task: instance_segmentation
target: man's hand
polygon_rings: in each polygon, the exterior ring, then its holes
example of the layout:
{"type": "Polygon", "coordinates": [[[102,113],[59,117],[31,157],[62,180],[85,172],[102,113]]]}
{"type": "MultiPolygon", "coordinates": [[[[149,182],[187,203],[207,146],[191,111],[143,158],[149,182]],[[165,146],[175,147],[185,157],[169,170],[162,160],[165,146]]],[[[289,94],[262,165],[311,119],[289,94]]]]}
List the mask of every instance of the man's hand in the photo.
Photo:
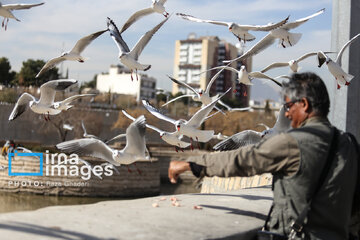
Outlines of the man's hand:
{"type": "Polygon", "coordinates": [[[182,173],[186,171],[190,171],[190,165],[188,162],[182,161],[171,161],[169,167],[168,172],[168,176],[170,180],[170,182],[175,184],[177,182],[178,176],[182,173]]]}

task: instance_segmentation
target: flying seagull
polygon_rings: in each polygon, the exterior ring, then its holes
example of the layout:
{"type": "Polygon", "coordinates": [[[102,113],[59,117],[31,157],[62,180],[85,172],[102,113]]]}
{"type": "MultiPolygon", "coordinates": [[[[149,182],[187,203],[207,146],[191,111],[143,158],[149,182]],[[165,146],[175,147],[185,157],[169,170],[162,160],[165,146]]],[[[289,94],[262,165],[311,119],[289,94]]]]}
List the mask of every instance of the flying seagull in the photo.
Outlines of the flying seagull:
{"type": "Polygon", "coordinates": [[[239,83],[242,83],[246,85],[252,85],[251,80],[255,78],[267,79],[272,81],[276,84],[281,87],[283,85],[282,84],[273,78],[270,77],[266,75],[261,72],[247,72],[245,65],[240,66],[240,70],[236,70],[236,69],[229,66],[220,66],[209,69],[204,72],[209,71],[216,69],[223,69],[232,71],[236,73],[237,73],[238,79],[237,79],[239,83]]]}
{"type": "Polygon", "coordinates": [[[126,43],[123,39],[117,27],[113,21],[109,17],[107,23],[107,24],[110,35],[113,39],[118,47],[119,51],[119,56],[120,62],[130,69],[131,73],[131,79],[133,80],[132,74],[135,69],[136,77],[138,80],[137,70],[141,70],[146,71],[150,69],[151,65],[145,65],[138,63],[138,59],[141,53],[152,37],[169,18],[164,19],[162,22],[157,25],[152,29],[144,34],[133,48],[131,51],[126,43]]]}
{"type": "Polygon", "coordinates": [[[345,49],[352,43],[360,36],[360,33],[359,33],[351,39],[343,46],[338,54],[336,59],[335,62],[324,53],[320,51],[320,52],[317,53],[318,59],[319,64],[318,67],[322,66],[325,61],[326,63],[329,71],[335,78],[337,82],[337,89],[340,89],[340,83],[346,86],[350,84],[350,82],[354,76],[345,72],[341,67],[341,61],[342,55],[345,49]]]}
{"type": "Polygon", "coordinates": [[[145,108],[152,114],[158,118],[171,123],[175,126],[177,131],[182,135],[188,136],[191,141],[191,147],[193,150],[192,144],[192,140],[195,139],[199,142],[207,142],[212,138],[214,134],[214,130],[197,130],[205,120],[208,119],[208,116],[213,109],[218,100],[230,91],[230,87],[226,92],[222,94],[216,99],[209,104],[204,106],[195,113],[188,121],[183,119],[175,120],[163,114],[157,109],[148,102],[149,101],[143,100],[142,102],[145,108]]]}
{"type": "Polygon", "coordinates": [[[293,33],[289,32],[290,30],[300,26],[306,22],[310,19],[323,13],[326,9],[322,9],[317,12],[307,17],[296,20],[297,21],[287,23],[276,29],[272,30],[262,39],[258,42],[242,55],[232,60],[226,60],[222,62],[226,63],[236,61],[241,61],[262,51],[274,43],[276,39],[279,39],[279,44],[285,48],[288,46],[292,46],[296,44],[300,39],[302,35],[301,33],[293,33]]]}
{"type": "Polygon", "coordinates": [[[84,37],[77,41],[76,45],[70,50],[72,51],[64,52],[58,57],[56,57],[50,60],[44,65],[40,71],[36,76],[36,78],[38,77],[45,72],[54,67],[58,64],[66,60],[73,61],[77,61],[83,63],[86,59],[80,55],[89,44],[98,37],[108,30],[106,30],[108,29],[96,32],[84,37]]]}
{"type": "MultiPolygon", "coordinates": [[[[296,59],[293,59],[287,62],[276,62],[269,65],[259,72],[264,73],[271,69],[281,67],[286,67],[288,66],[291,70],[293,72],[298,72],[299,68],[298,63],[303,60],[304,60],[309,57],[318,55],[317,54],[317,52],[310,52],[303,55],[296,59]]],[[[325,52],[326,54],[330,53],[334,53],[332,52],[325,52]]]]}
{"type": "MultiPolygon", "coordinates": [[[[171,145],[175,146],[175,151],[178,152],[177,148],[179,147],[181,149],[190,146],[190,143],[181,140],[183,136],[176,131],[175,132],[171,132],[163,131],[156,127],[148,124],[145,126],[159,133],[161,139],[167,143],[171,145]]],[[[126,112],[127,111],[122,110],[123,114],[127,117],[133,121],[136,119],[126,112]]]]}
{"type": "MultiPolygon", "coordinates": [[[[218,98],[218,94],[212,97],[210,97],[210,91],[211,87],[214,82],[218,77],[223,70],[223,69],[219,71],[211,78],[204,92],[201,88],[199,91],[196,90],[188,84],[182,81],[180,81],[169,76],[168,77],[175,83],[183,87],[187,88],[193,92],[193,94],[188,94],[182,95],[171,100],[162,105],[163,107],[167,105],[172,102],[184,97],[192,97],[193,100],[202,102],[203,106],[210,104],[211,102],[217,98],[218,98]]],[[[220,109],[215,106],[215,107],[218,111],[222,111],[220,109]]]]}
{"type": "Polygon", "coordinates": [[[62,101],[54,102],[56,93],[56,91],[61,91],[78,82],[77,80],[71,79],[61,79],[59,80],[55,80],[49,81],[40,86],[40,98],[38,101],[35,97],[28,93],[23,93],[18,100],[16,104],[9,117],[9,121],[13,120],[22,114],[28,107],[34,112],[39,114],[43,114],[46,121],[50,120],[49,115],[55,115],[59,114],[62,110],[67,110],[72,107],[71,102],[81,97],[92,96],[94,94],[85,94],[72,96],[62,101]]]}
{"type": "Polygon", "coordinates": [[[126,131],[126,146],[121,150],[116,150],[111,148],[99,139],[91,138],[87,138],[72,140],[60,143],[56,145],[57,148],[63,151],[70,153],[74,153],[78,154],[82,156],[89,156],[102,159],[116,166],[120,166],[121,164],[128,165],[133,163],[139,160],[146,160],[145,151],[145,139],[146,121],[145,117],[142,115],[129,125],[126,131]]]}
{"type": "Polygon", "coordinates": [[[259,142],[264,138],[268,138],[275,135],[280,133],[285,132],[291,128],[291,122],[285,115],[284,107],[282,107],[277,118],[276,122],[272,128],[268,128],[262,132],[258,132],[253,130],[245,130],[241,132],[235,134],[229,137],[215,145],[213,149],[217,151],[227,151],[237,149],[244,146],[251,144],[255,144],[259,142]]]}
{"type": "Polygon", "coordinates": [[[83,137],[86,138],[93,138],[100,139],[96,136],[91,134],[88,134],[83,121],[82,119],[81,124],[83,131],[83,137]]]}
{"type": "Polygon", "coordinates": [[[183,18],[183,19],[195,22],[208,23],[225,26],[228,27],[229,31],[233,33],[235,37],[237,37],[239,41],[243,40],[244,42],[248,41],[252,41],[255,40],[255,36],[249,33],[248,31],[252,30],[253,31],[270,31],[279,27],[283,25],[288,21],[289,17],[288,17],[281,21],[277,23],[271,23],[267,25],[241,25],[236,23],[230,22],[226,22],[210,20],[203,20],[190,15],[185,14],[181,13],[177,13],[177,15],[183,18]]]}
{"type": "Polygon", "coordinates": [[[152,0],[152,2],[151,7],[144,9],[138,11],[133,14],[127,21],[123,26],[120,31],[120,33],[122,33],[126,30],[135,22],[141,18],[152,13],[154,13],[156,12],[164,15],[164,17],[168,17],[170,13],[166,12],[164,5],[166,2],[166,0],[152,0]]]}
{"type": "Polygon", "coordinates": [[[12,10],[16,10],[29,9],[33,7],[39,6],[44,4],[45,3],[29,4],[5,4],[3,5],[0,1],[0,16],[4,17],[4,18],[2,22],[2,27],[6,29],[4,30],[7,30],[7,26],[9,21],[9,18],[16,19],[14,20],[21,21],[13,15],[12,10]]]}

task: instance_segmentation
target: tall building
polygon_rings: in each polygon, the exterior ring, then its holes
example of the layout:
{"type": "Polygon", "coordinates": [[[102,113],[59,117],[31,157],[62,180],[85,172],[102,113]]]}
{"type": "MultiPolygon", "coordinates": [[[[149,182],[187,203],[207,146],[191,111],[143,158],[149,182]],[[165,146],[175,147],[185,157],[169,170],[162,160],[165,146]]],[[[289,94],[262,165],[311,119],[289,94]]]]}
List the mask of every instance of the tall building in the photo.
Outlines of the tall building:
{"type": "Polygon", "coordinates": [[[131,75],[130,70],[121,65],[111,65],[110,68],[109,73],[97,75],[96,89],[102,92],[108,92],[122,94],[130,95],[134,95],[139,102],[142,99],[154,99],[156,96],[156,79],[148,76],[144,74],[138,74],[138,80],[136,80],[135,72],[133,75],[134,80],[131,82],[131,75]]]}
{"type": "MultiPolygon", "coordinates": [[[[187,83],[197,90],[199,88],[205,90],[208,83],[218,70],[209,71],[205,71],[214,67],[224,65],[223,60],[229,59],[233,59],[238,56],[239,52],[237,47],[215,36],[206,36],[197,38],[195,34],[189,34],[188,39],[184,40],[177,40],[175,44],[174,77],[179,80],[187,83]],[[206,73],[199,75],[202,72],[206,73]]],[[[237,74],[231,71],[223,71],[213,84],[210,91],[211,95],[214,95],[225,92],[229,87],[238,88],[235,83],[235,79],[237,79],[237,74]]],[[[248,97],[239,91],[236,93],[232,91],[226,96],[233,98],[239,98],[246,106],[248,97]]],[[[190,91],[176,84],[173,84],[172,93],[176,95],[179,91],[187,95],[190,91]]],[[[233,63],[231,66],[239,70],[238,63],[233,63]]]]}

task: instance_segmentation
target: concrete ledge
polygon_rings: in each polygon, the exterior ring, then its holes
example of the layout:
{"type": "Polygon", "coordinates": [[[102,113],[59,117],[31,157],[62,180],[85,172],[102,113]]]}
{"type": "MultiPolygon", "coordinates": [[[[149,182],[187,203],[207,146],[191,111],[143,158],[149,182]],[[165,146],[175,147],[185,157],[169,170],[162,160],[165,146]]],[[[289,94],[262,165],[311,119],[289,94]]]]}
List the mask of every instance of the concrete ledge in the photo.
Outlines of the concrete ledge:
{"type": "Polygon", "coordinates": [[[112,201],[107,201],[89,205],[47,207],[34,211],[0,214],[0,236],[4,239],[133,239],[222,239],[252,239],[257,229],[262,226],[272,201],[272,193],[270,188],[254,188],[228,192],[221,194],[190,194],[176,195],[178,207],[173,206],[169,196],[152,197],[134,200],[112,201]],[[201,206],[201,210],[194,209],[194,205],[201,206]],[[154,208],[154,204],[160,205],[154,208]]]}

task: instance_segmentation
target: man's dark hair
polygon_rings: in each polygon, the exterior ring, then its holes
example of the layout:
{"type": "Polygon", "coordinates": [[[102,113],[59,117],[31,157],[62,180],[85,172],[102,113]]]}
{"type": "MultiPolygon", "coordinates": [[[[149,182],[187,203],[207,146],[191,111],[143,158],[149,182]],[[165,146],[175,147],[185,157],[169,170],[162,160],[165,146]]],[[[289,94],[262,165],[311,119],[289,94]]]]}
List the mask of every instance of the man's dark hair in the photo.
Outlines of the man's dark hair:
{"type": "Polygon", "coordinates": [[[306,98],[310,105],[311,109],[316,115],[325,117],[329,114],[330,102],[328,92],[324,83],[321,78],[317,75],[313,73],[309,72],[303,73],[296,73],[291,76],[289,82],[283,83],[282,92],[283,97],[288,96],[292,100],[300,99],[302,98],[306,98]]]}

